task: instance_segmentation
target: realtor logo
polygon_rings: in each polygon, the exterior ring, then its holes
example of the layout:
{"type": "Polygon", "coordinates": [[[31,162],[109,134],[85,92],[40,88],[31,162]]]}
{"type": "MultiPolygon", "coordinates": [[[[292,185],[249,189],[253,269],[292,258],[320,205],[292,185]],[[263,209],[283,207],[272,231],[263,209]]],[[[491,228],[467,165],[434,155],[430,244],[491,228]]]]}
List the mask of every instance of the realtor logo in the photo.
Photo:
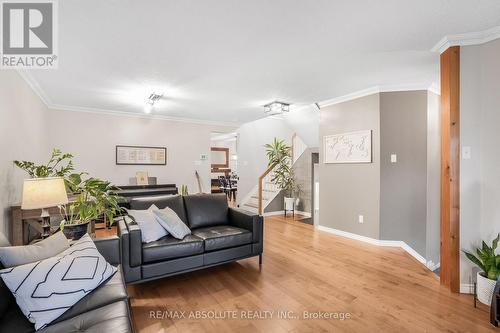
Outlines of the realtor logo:
{"type": "Polygon", "coordinates": [[[3,1],[1,4],[2,31],[1,52],[1,67],[5,69],[10,68],[57,68],[57,57],[56,53],[57,49],[57,18],[56,3],[52,1],[33,1],[29,2],[13,1],[3,1]]]}

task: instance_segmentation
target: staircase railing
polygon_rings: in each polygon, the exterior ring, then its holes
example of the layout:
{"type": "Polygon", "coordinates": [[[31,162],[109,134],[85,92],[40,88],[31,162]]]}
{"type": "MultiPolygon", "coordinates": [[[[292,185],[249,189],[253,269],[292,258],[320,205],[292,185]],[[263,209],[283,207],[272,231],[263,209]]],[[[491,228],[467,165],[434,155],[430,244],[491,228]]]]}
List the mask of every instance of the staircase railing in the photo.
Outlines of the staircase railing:
{"type": "Polygon", "coordinates": [[[259,215],[263,215],[263,181],[266,176],[276,167],[277,163],[273,163],[273,164],[269,166],[266,170],[258,179],[258,211],[259,215]]]}

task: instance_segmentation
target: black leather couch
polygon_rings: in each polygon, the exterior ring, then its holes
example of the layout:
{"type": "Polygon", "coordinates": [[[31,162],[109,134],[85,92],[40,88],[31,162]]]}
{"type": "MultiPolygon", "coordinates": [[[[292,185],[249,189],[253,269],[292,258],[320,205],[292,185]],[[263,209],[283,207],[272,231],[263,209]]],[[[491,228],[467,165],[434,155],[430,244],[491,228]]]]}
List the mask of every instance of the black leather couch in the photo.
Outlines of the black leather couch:
{"type": "Polygon", "coordinates": [[[263,242],[263,217],[240,209],[229,208],[225,194],[182,195],[142,198],[137,198],[130,201],[130,208],[136,210],[148,209],[153,203],[159,208],[170,207],[193,232],[181,240],[168,235],[156,241],[143,244],[141,240],[141,231],[138,225],[130,218],[126,217],[118,222],[118,234],[121,239],[122,251],[122,265],[126,283],[137,283],[200,269],[255,256],[259,256],[259,264],[262,264],[263,242]]]}
{"type": "MultiPolygon", "coordinates": [[[[120,333],[133,332],[129,310],[128,297],[122,272],[120,268],[120,246],[119,238],[115,236],[94,241],[98,250],[109,263],[118,267],[117,272],[107,281],[82,299],[60,317],[46,327],[36,332],[47,333],[92,332],[107,332],[120,333]]],[[[16,300],[0,278],[0,333],[22,333],[35,332],[33,324],[29,322],[17,305],[16,300]]]]}

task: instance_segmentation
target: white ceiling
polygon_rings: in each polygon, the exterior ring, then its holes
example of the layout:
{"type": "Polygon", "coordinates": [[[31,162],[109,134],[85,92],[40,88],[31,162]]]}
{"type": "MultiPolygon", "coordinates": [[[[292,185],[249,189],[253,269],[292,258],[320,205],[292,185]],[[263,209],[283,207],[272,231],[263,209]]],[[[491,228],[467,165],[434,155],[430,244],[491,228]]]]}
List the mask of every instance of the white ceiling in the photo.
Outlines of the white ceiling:
{"type": "Polygon", "coordinates": [[[301,106],[333,98],[376,85],[430,85],[438,81],[438,54],[429,51],[444,35],[483,30],[500,24],[500,0],[471,1],[467,0],[271,0],[236,1],[232,0],[157,0],[153,1],[95,0],[59,0],[59,69],[30,71],[31,78],[51,107],[76,110],[101,110],[142,113],[146,98],[154,90],[162,90],[165,96],[156,106],[153,115],[180,118],[241,123],[263,117],[263,104],[278,99],[301,106]]]}

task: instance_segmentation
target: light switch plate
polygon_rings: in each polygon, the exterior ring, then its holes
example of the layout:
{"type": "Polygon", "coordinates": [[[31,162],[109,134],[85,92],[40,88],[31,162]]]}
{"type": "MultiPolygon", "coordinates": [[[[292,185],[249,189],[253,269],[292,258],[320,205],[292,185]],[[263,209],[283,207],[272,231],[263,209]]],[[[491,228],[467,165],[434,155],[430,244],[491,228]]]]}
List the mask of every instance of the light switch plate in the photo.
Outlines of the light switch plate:
{"type": "Polygon", "coordinates": [[[358,222],[360,223],[364,223],[364,216],[363,215],[359,215],[358,218],[358,222]]]}
{"type": "Polygon", "coordinates": [[[471,159],[471,147],[469,146],[463,146],[462,149],[462,158],[463,160],[467,160],[471,159]]]}
{"type": "Polygon", "coordinates": [[[391,163],[397,163],[397,155],[395,154],[391,154],[390,160],[391,158],[391,163]]]}

